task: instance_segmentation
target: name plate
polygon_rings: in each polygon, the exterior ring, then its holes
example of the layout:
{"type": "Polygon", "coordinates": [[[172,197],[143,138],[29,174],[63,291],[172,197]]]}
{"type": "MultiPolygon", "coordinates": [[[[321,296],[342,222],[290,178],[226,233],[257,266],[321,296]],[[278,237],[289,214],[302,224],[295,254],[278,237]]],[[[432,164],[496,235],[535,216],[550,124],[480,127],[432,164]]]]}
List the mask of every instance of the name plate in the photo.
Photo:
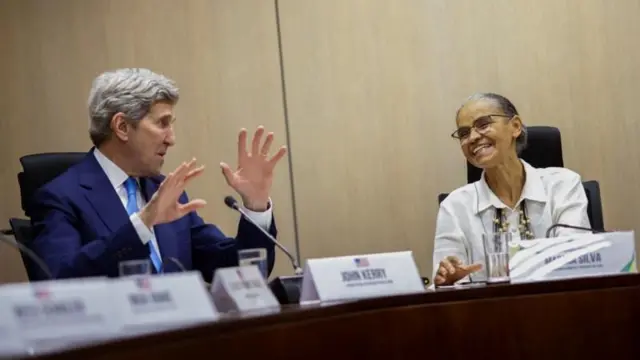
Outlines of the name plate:
{"type": "Polygon", "coordinates": [[[124,277],[111,280],[111,289],[110,300],[120,317],[120,324],[124,333],[139,333],[190,324],[213,321],[217,320],[219,316],[211,302],[203,280],[199,272],[193,271],[189,272],[169,273],[161,276],[124,277]]]}
{"type": "Polygon", "coordinates": [[[592,234],[578,234],[560,237],[518,241],[510,244],[509,265],[511,282],[515,283],[607,275],[637,272],[634,237],[634,231],[628,232],[616,232],[592,234]]]}
{"type": "Polygon", "coordinates": [[[216,270],[213,283],[211,287],[211,293],[215,304],[219,311],[224,312],[231,312],[233,311],[246,312],[266,311],[279,310],[280,304],[275,297],[267,285],[259,269],[256,265],[248,265],[237,267],[221,268],[216,270]]]}
{"type": "Polygon", "coordinates": [[[18,327],[15,321],[15,317],[13,313],[13,309],[11,305],[11,301],[5,297],[1,286],[0,289],[0,358],[9,357],[27,356],[28,354],[26,347],[22,340],[18,331],[18,327]]]}
{"type": "Polygon", "coordinates": [[[3,317],[3,326],[15,327],[11,331],[21,347],[30,353],[41,353],[65,347],[106,339],[116,335],[117,325],[110,302],[110,295],[108,291],[108,283],[106,278],[89,278],[85,279],[61,280],[29,283],[11,284],[0,287],[0,300],[1,312],[9,317],[3,317]]]}
{"type": "Polygon", "coordinates": [[[413,258],[411,251],[404,251],[356,256],[347,256],[327,258],[309,259],[305,265],[300,302],[329,301],[335,301],[404,294],[424,292],[425,288],[413,258]]]}

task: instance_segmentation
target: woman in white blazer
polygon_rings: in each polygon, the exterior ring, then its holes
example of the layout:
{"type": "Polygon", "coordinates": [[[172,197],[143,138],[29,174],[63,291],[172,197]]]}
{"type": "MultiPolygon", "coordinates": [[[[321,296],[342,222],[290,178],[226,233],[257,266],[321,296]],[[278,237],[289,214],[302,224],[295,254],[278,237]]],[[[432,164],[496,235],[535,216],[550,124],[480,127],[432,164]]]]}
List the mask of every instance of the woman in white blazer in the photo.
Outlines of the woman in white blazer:
{"type": "MultiPolygon", "coordinates": [[[[511,232],[514,239],[528,239],[544,237],[547,229],[556,222],[590,228],[587,212],[588,203],[579,174],[565,168],[535,168],[518,157],[527,142],[527,131],[514,105],[506,97],[492,93],[480,93],[469,97],[456,113],[457,128],[451,136],[459,141],[462,152],[469,162],[483,170],[480,180],[456,189],[441,203],[437,218],[433,260],[433,277],[435,285],[451,285],[461,281],[486,279],[484,268],[484,257],[483,234],[502,232],[511,232]]],[[[576,230],[560,228],[554,232],[554,236],[559,236],[576,230]]]]}

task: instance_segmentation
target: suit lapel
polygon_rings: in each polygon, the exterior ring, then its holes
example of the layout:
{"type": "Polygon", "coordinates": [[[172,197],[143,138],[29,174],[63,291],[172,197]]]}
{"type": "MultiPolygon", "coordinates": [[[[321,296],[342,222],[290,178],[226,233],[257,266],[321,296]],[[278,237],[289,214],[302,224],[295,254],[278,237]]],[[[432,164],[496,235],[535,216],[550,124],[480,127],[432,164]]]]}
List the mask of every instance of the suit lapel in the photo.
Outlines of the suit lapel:
{"type": "Polygon", "coordinates": [[[90,152],[86,159],[84,160],[82,166],[85,168],[81,171],[80,184],[85,192],[85,197],[97,213],[103,222],[110,231],[116,231],[129,220],[128,214],[115,190],[111,184],[107,176],[102,169],[95,158],[93,152],[90,152]]]}
{"type": "MultiPolygon", "coordinates": [[[[82,165],[80,183],[86,198],[107,228],[112,232],[116,231],[122,226],[129,221],[129,216],[118,195],[104,171],[100,166],[95,157],[92,151],[91,151],[80,166],[82,165]]],[[[168,272],[175,269],[171,261],[165,261],[169,257],[179,258],[179,249],[171,223],[154,226],[154,231],[157,243],[160,250],[160,255],[168,272]]],[[[144,178],[140,178],[141,192],[147,202],[157,190],[159,185],[154,179],[144,178]]]]}

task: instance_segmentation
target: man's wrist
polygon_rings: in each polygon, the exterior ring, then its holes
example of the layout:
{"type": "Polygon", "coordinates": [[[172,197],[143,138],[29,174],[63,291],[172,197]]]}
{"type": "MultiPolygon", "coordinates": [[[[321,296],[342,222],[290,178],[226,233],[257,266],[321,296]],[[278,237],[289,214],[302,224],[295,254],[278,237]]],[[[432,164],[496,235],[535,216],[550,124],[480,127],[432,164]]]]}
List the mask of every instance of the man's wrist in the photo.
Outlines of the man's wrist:
{"type": "Polygon", "coordinates": [[[151,229],[154,225],[152,218],[148,211],[147,212],[145,208],[143,208],[139,213],[140,220],[142,221],[144,225],[151,229]]]}
{"type": "Polygon", "coordinates": [[[268,210],[270,206],[270,202],[269,200],[263,201],[257,201],[243,200],[243,203],[244,207],[251,211],[256,212],[263,212],[268,210]]]}

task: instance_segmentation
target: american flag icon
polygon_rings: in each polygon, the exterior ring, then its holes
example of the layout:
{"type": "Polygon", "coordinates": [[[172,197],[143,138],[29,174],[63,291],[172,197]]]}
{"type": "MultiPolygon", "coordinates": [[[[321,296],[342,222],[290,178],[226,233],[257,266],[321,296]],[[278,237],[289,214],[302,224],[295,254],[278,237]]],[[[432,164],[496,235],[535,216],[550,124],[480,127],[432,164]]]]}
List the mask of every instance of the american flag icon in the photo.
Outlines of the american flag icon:
{"type": "Polygon", "coordinates": [[[36,298],[42,300],[51,298],[50,297],[50,292],[48,289],[44,288],[36,288],[34,291],[34,295],[36,298]]]}
{"type": "Polygon", "coordinates": [[[369,266],[369,262],[367,258],[354,258],[354,262],[356,265],[356,267],[364,267],[369,266]]]}
{"type": "Polygon", "coordinates": [[[141,277],[143,278],[137,278],[136,280],[136,284],[139,289],[142,289],[147,290],[151,288],[150,279],[146,277],[141,277]]]}

